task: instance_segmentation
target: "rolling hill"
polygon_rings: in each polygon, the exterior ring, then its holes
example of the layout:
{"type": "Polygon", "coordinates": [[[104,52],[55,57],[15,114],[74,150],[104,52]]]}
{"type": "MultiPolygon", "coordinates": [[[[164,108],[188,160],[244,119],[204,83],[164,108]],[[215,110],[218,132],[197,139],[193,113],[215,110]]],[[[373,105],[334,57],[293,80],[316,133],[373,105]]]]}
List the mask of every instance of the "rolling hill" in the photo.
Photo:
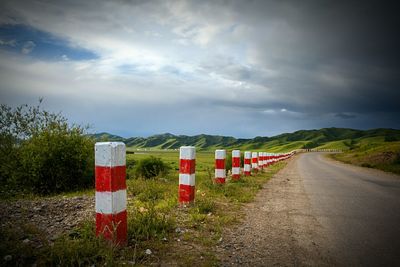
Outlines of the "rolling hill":
{"type": "Polygon", "coordinates": [[[281,152],[288,152],[296,149],[307,148],[332,149],[339,149],[346,153],[333,154],[334,158],[344,162],[366,167],[376,168],[400,174],[400,130],[387,129],[358,130],[343,128],[325,128],[317,130],[302,130],[291,133],[286,133],[271,137],[256,137],[252,139],[239,139],[227,136],[207,135],[204,134],[192,136],[180,135],[175,135],[168,133],[150,136],[146,138],[140,137],[125,138],[107,133],[102,133],[91,135],[97,141],[124,141],[129,150],[144,149],[153,150],[176,149],[184,145],[189,145],[196,146],[197,150],[209,151],[220,148],[230,149],[237,149],[255,151],[265,151],[274,153],[281,152]]]}
{"type": "Polygon", "coordinates": [[[395,142],[400,141],[400,130],[390,129],[357,130],[342,128],[325,128],[317,130],[302,130],[291,133],[286,133],[272,137],[256,137],[252,139],[239,139],[228,136],[208,135],[204,134],[192,136],[180,135],[175,135],[168,133],[150,136],[146,138],[140,137],[122,138],[122,137],[106,133],[100,133],[92,135],[96,140],[109,141],[122,141],[131,149],[145,148],[150,149],[176,149],[184,145],[191,145],[195,146],[200,150],[212,150],[218,148],[236,148],[254,150],[264,150],[272,152],[284,152],[302,148],[327,148],[347,150],[351,150],[357,148],[366,140],[375,140],[374,144],[378,143],[395,142]]]}

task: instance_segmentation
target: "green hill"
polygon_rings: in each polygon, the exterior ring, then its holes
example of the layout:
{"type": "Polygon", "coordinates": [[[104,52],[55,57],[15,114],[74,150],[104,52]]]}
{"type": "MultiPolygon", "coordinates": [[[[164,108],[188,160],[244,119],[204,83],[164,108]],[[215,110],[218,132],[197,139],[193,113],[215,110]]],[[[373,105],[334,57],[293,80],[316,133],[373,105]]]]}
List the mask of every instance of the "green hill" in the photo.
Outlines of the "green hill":
{"type": "MultiPolygon", "coordinates": [[[[317,130],[302,130],[291,133],[286,133],[271,137],[256,137],[252,139],[239,139],[228,136],[208,135],[204,134],[192,136],[180,135],[174,135],[169,133],[154,135],[146,138],[140,137],[122,138],[122,137],[106,133],[102,133],[91,135],[97,140],[122,141],[126,143],[127,147],[134,149],[143,148],[158,150],[163,149],[176,149],[184,145],[191,145],[195,146],[200,150],[212,150],[218,148],[226,148],[228,149],[237,148],[253,150],[264,150],[274,152],[283,152],[303,148],[332,148],[346,150],[351,150],[361,146],[365,142],[369,143],[376,139],[380,143],[400,141],[400,130],[390,129],[386,129],[358,130],[342,128],[325,128],[317,130]]],[[[372,143],[377,145],[377,141],[372,143]]]]}
{"type": "Polygon", "coordinates": [[[168,133],[150,136],[146,138],[140,137],[125,138],[107,133],[102,133],[91,135],[98,141],[124,141],[129,150],[142,149],[157,150],[176,149],[184,145],[190,145],[195,146],[199,150],[206,150],[210,151],[219,148],[258,151],[262,150],[274,153],[281,152],[288,152],[297,149],[307,148],[328,149],[339,149],[346,153],[335,154],[334,158],[349,163],[367,167],[371,167],[393,172],[400,173],[400,130],[390,129],[357,130],[342,128],[325,128],[317,130],[302,130],[291,133],[286,133],[271,137],[256,137],[252,139],[239,139],[227,136],[207,135],[204,134],[192,136],[180,135],[175,135],[168,133]]]}
{"type": "Polygon", "coordinates": [[[101,133],[90,134],[89,136],[93,137],[96,141],[100,142],[103,141],[125,141],[125,139],[123,137],[111,134],[105,132],[101,132],[101,133]]]}

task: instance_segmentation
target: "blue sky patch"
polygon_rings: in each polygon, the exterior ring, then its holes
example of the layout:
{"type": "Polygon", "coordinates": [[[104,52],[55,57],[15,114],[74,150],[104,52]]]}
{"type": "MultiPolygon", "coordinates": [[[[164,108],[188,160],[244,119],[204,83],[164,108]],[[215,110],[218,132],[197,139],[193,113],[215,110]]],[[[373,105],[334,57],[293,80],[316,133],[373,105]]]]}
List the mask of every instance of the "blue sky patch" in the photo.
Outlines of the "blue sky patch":
{"type": "Polygon", "coordinates": [[[18,25],[0,25],[0,49],[3,49],[14,52],[27,55],[34,58],[53,61],[70,60],[74,60],[74,61],[95,59],[99,57],[93,52],[82,48],[70,46],[67,40],[58,37],[51,34],[25,25],[20,24],[18,25]]]}

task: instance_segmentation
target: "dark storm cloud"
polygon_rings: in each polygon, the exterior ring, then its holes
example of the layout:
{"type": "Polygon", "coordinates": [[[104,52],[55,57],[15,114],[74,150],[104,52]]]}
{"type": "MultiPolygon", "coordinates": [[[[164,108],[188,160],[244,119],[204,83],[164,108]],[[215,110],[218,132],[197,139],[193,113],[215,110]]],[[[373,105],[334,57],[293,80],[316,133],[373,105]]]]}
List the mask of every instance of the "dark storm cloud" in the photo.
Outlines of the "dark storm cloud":
{"type": "Polygon", "coordinates": [[[336,117],[344,119],[351,119],[356,118],[356,116],[352,114],[342,113],[338,113],[334,115],[336,116],[334,117],[336,117]]]}
{"type": "Polygon", "coordinates": [[[145,130],[137,131],[127,123],[119,130],[116,122],[111,131],[146,133],[169,132],[184,133],[208,132],[242,136],[263,135],[300,129],[336,126],[365,128],[378,127],[400,128],[400,104],[400,51],[399,17],[394,3],[374,1],[111,1],[51,1],[5,1],[0,4],[0,26],[24,25],[53,37],[63,50],[59,52],[81,49],[97,56],[80,62],[66,56],[63,62],[48,62],[46,58],[35,58],[35,52],[47,50],[37,41],[28,59],[8,54],[17,38],[0,39],[1,95],[4,102],[18,103],[19,96],[30,97],[36,100],[38,96],[49,96],[54,106],[61,108],[72,115],[104,127],[115,123],[94,116],[107,100],[119,107],[108,111],[111,118],[120,116],[141,125],[145,130]],[[174,119],[182,116],[181,104],[192,108],[184,111],[204,123],[181,125],[174,119]],[[76,104],[77,100],[91,102],[91,112],[78,112],[84,109],[76,104]],[[139,116],[155,111],[160,115],[144,119],[139,116]],[[230,116],[234,112],[239,120],[230,116]],[[120,103],[115,96],[122,97],[120,103]],[[132,111],[126,116],[126,110],[132,111]]]}

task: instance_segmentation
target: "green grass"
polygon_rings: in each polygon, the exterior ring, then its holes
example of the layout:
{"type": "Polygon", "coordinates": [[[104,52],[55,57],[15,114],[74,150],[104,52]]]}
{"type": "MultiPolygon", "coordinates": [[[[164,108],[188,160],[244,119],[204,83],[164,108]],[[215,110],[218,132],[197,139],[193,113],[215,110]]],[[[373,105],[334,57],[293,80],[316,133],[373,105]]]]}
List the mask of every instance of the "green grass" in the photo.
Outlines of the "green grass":
{"type": "Polygon", "coordinates": [[[345,151],[349,149],[349,145],[351,142],[351,140],[349,139],[344,139],[346,140],[333,141],[329,142],[317,147],[317,149],[336,149],[340,150],[345,151]]]}
{"type": "Polygon", "coordinates": [[[343,162],[360,166],[374,168],[393,173],[400,174],[400,141],[390,142],[386,142],[383,137],[372,137],[370,138],[356,139],[353,145],[353,149],[348,150],[343,153],[332,155],[333,158],[339,160],[343,162]]]}
{"type": "Polygon", "coordinates": [[[264,183],[275,173],[284,166],[284,162],[271,166],[266,172],[236,181],[229,181],[224,185],[213,184],[214,168],[214,152],[197,152],[196,159],[196,199],[195,204],[185,208],[180,207],[177,201],[178,191],[178,169],[179,155],[177,151],[152,151],[132,154],[127,154],[127,161],[138,160],[152,156],[158,157],[171,167],[170,174],[152,179],[127,179],[128,207],[128,247],[117,248],[94,236],[94,220],[86,222],[76,229],[72,234],[61,236],[52,246],[44,240],[40,249],[29,248],[23,243],[24,237],[28,234],[32,240],[44,236],[28,222],[22,222],[20,226],[11,225],[7,228],[2,228],[0,235],[4,238],[0,248],[0,256],[2,260],[7,255],[12,255],[11,265],[30,265],[36,262],[40,265],[78,266],[85,265],[106,265],[111,266],[125,264],[148,265],[161,263],[184,266],[196,264],[203,266],[213,266],[219,264],[214,250],[224,228],[238,222],[242,215],[241,210],[243,203],[251,202],[264,183]],[[145,249],[151,249],[152,255],[145,255],[145,249]],[[20,230],[21,225],[26,228],[20,230]]]}

